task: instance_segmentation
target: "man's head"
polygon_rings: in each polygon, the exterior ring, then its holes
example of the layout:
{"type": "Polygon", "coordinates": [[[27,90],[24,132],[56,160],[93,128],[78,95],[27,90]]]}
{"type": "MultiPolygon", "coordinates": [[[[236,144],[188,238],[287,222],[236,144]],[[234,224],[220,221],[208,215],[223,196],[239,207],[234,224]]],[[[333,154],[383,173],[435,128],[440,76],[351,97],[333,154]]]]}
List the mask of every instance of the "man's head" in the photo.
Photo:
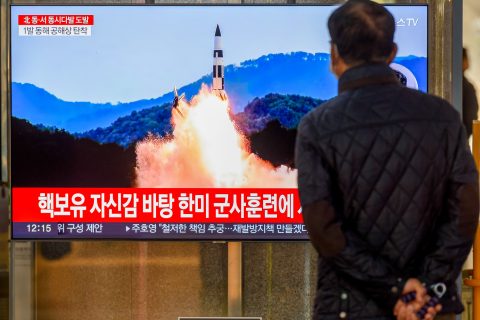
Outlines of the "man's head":
{"type": "Polygon", "coordinates": [[[391,13],[381,5],[368,0],[350,0],[333,12],[328,21],[328,26],[331,39],[331,61],[332,71],[338,76],[353,66],[371,62],[383,62],[388,64],[392,62],[395,57],[397,51],[397,47],[393,40],[395,29],[395,21],[391,13]]]}
{"type": "Polygon", "coordinates": [[[463,72],[465,72],[469,67],[469,63],[468,52],[466,48],[463,48],[463,72]]]}

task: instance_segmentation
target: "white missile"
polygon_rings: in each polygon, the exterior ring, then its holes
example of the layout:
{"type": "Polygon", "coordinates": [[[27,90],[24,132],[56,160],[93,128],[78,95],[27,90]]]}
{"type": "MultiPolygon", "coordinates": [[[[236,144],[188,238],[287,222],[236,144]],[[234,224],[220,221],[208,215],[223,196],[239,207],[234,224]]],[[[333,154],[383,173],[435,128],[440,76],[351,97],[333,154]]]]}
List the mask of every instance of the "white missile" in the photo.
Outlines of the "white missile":
{"type": "Polygon", "coordinates": [[[223,55],[223,51],[221,43],[221,34],[220,29],[218,23],[217,25],[215,35],[214,45],[214,49],[213,58],[214,56],[213,65],[213,90],[218,92],[221,97],[225,97],[224,88],[224,70],[223,55]]]}

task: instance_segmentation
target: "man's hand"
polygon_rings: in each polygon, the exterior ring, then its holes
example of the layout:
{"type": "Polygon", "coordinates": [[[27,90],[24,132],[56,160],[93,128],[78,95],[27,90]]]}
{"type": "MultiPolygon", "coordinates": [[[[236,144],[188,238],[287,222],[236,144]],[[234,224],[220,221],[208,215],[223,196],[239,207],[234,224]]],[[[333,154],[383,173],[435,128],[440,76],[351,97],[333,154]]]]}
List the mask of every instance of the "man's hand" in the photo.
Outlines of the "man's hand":
{"type": "MultiPolygon", "coordinates": [[[[400,300],[399,299],[394,308],[394,314],[398,320],[418,320],[416,313],[427,303],[430,298],[427,294],[426,288],[422,285],[418,279],[411,278],[407,281],[405,285],[403,290],[402,295],[406,294],[410,292],[415,292],[416,296],[415,300],[407,304],[400,300]]],[[[423,319],[429,320],[434,319],[435,315],[441,310],[441,305],[438,305],[434,308],[429,308],[427,313],[423,319]]]]}
{"type": "MultiPolygon", "coordinates": [[[[419,320],[419,319],[413,305],[409,304],[405,304],[405,303],[399,300],[395,308],[399,311],[395,314],[397,320],[419,320]],[[398,304],[401,303],[401,305],[398,304]]],[[[442,307],[441,305],[437,305],[434,309],[433,307],[428,308],[427,313],[424,317],[423,319],[427,320],[431,320],[434,319],[437,314],[437,313],[441,311],[442,307]]],[[[430,297],[427,296],[427,301],[430,297]]]]}

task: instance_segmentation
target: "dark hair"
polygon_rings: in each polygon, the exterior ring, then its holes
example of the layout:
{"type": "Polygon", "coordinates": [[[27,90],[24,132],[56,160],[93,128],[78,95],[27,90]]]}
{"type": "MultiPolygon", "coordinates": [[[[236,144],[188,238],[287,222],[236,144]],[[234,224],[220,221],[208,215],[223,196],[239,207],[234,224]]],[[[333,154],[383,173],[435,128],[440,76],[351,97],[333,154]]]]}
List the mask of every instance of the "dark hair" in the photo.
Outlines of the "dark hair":
{"type": "Polygon", "coordinates": [[[462,49],[463,57],[464,59],[468,59],[468,52],[466,48],[465,47],[462,49]]]}
{"type": "Polygon", "coordinates": [[[333,12],[328,21],[328,27],[332,42],[336,45],[339,55],[347,63],[368,62],[385,59],[389,56],[395,46],[393,41],[395,29],[395,21],[391,13],[381,5],[368,0],[350,0],[333,12]]]}

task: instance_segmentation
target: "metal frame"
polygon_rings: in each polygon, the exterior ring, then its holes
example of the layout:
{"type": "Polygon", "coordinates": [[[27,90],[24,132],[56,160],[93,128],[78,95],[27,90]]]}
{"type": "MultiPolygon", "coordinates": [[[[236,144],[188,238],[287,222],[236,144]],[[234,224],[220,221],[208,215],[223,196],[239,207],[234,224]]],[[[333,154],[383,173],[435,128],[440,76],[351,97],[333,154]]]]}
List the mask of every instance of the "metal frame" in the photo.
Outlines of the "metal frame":
{"type": "Polygon", "coordinates": [[[462,51],[463,45],[463,0],[453,0],[452,3],[452,70],[451,78],[452,88],[452,104],[455,108],[462,116],[462,110],[463,80],[463,55],[462,51]]]}
{"type": "Polygon", "coordinates": [[[8,15],[9,5],[8,0],[1,0],[0,5],[0,70],[1,74],[0,89],[1,92],[0,97],[0,107],[1,117],[0,115],[1,125],[0,139],[1,145],[1,175],[2,185],[6,184],[9,180],[10,173],[8,169],[8,165],[9,161],[8,156],[9,141],[8,137],[9,127],[9,123],[8,119],[9,115],[9,95],[8,91],[10,78],[9,65],[9,60],[10,56],[9,51],[10,36],[8,31],[9,29],[9,13],[8,15]]]}
{"type": "Polygon", "coordinates": [[[34,251],[35,243],[31,242],[16,241],[11,243],[10,251],[10,277],[9,308],[9,320],[32,320],[36,319],[36,301],[35,297],[36,291],[36,285],[34,277],[34,269],[35,260],[34,251]]]}
{"type": "Polygon", "coordinates": [[[243,315],[242,292],[242,242],[228,242],[228,265],[227,269],[228,279],[228,317],[240,317],[243,315]]]}
{"type": "MultiPolygon", "coordinates": [[[[5,189],[5,198],[0,200],[1,201],[7,201],[10,197],[9,193],[10,189],[8,188],[10,175],[8,163],[9,163],[9,139],[8,135],[9,131],[9,95],[8,91],[9,83],[9,43],[9,35],[8,30],[9,20],[8,18],[9,4],[8,0],[0,0],[0,123],[0,161],[1,169],[0,174],[0,188],[5,189]]],[[[14,302],[12,298],[12,291],[16,282],[13,274],[14,270],[14,266],[8,264],[14,261],[11,255],[5,259],[7,259],[7,265],[10,272],[9,277],[9,292],[8,307],[10,319],[13,319],[14,302]]],[[[10,209],[8,213],[10,219],[10,209]]],[[[34,283],[31,281],[30,285],[34,283]]]]}

